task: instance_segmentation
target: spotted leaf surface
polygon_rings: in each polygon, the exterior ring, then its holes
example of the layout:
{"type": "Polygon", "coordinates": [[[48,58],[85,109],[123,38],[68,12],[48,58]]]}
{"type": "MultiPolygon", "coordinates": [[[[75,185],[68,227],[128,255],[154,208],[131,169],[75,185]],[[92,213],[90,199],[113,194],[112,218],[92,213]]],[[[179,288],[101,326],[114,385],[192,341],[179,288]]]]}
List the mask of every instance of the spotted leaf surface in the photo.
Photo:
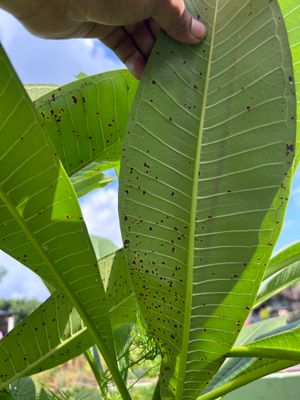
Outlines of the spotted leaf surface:
{"type": "Polygon", "coordinates": [[[282,222],[289,192],[295,141],[296,108],[291,58],[285,28],[277,2],[264,0],[215,0],[208,2],[197,0],[187,2],[191,12],[202,17],[208,28],[208,34],[203,44],[191,47],[176,43],[165,35],[161,36],[154,50],[138,91],[129,122],[121,169],[120,210],[123,238],[137,297],[150,332],[156,337],[163,355],[160,384],[162,399],[195,399],[208,384],[224,360],[224,355],[232,346],[252,305],[282,222]]]}
{"type": "Polygon", "coordinates": [[[53,91],[36,100],[35,104],[40,115],[43,127],[55,148],[55,156],[61,160],[69,176],[75,173],[95,161],[106,161],[114,162],[119,161],[120,157],[122,144],[129,113],[138,83],[127,70],[121,70],[104,73],[78,80],[53,91]]]}
{"type": "MultiPolygon", "coordinates": [[[[100,276],[96,257],[83,220],[77,198],[65,171],[53,154],[53,150],[42,130],[35,110],[11,66],[2,48],[0,48],[0,149],[0,237],[1,249],[26,265],[61,292],[65,294],[76,308],[87,325],[94,340],[98,344],[107,363],[121,386],[121,381],[114,356],[114,346],[104,288],[100,276]]],[[[30,361],[26,357],[25,364],[30,361]]]]}
{"type": "Polygon", "coordinates": [[[36,101],[36,100],[50,92],[51,92],[56,89],[58,89],[59,86],[52,84],[25,84],[24,87],[29,96],[32,101],[36,101]]]}
{"type": "Polygon", "coordinates": [[[299,24],[300,16],[300,3],[296,0],[279,0],[279,4],[281,8],[286,26],[293,60],[295,82],[297,98],[297,147],[295,161],[295,170],[299,164],[300,158],[300,22],[299,24]]]}
{"type": "MultiPolygon", "coordinates": [[[[95,343],[78,313],[66,297],[58,293],[54,293],[51,297],[5,337],[0,343],[0,388],[6,387],[12,381],[24,376],[28,376],[61,364],[81,354],[95,343]]],[[[136,316],[136,302],[126,266],[123,251],[122,250],[110,255],[99,261],[99,268],[105,278],[104,282],[112,327],[114,332],[124,325],[134,324],[136,316]]]]}
{"type": "MultiPolygon", "coordinates": [[[[264,336],[274,334],[274,330],[286,326],[286,317],[278,317],[274,318],[270,318],[266,320],[260,321],[249,326],[244,326],[240,334],[237,339],[235,346],[239,346],[247,344],[264,336]]],[[[227,383],[234,379],[242,370],[246,370],[249,365],[253,364],[254,360],[250,358],[229,358],[222,366],[205,391],[208,393],[218,387],[222,386],[227,383]]]]}

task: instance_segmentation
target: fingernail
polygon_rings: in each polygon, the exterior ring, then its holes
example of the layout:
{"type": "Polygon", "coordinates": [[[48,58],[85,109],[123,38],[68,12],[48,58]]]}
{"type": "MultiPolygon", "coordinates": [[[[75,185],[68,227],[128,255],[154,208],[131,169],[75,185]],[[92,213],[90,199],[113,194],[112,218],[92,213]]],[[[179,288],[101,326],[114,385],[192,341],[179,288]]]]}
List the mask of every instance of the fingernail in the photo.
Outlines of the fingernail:
{"type": "Polygon", "coordinates": [[[206,35],[206,28],[204,24],[203,24],[199,21],[193,18],[192,21],[191,28],[191,32],[196,38],[201,39],[206,35]]]}

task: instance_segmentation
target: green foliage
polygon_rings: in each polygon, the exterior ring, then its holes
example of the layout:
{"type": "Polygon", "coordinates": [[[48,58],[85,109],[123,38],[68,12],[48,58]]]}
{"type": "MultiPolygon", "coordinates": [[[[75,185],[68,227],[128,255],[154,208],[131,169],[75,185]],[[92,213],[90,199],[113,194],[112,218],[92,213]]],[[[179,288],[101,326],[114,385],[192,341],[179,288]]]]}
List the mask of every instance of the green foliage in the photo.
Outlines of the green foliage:
{"type": "Polygon", "coordinates": [[[23,399],[33,395],[41,399],[80,399],[70,391],[51,393],[39,388],[29,379],[17,381],[22,377],[53,367],[85,352],[104,398],[138,398],[134,385],[146,375],[159,378],[152,400],[215,399],[240,386],[267,374],[300,361],[299,322],[289,325],[282,317],[242,328],[251,308],[300,279],[298,243],[269,260],[283,221],[292,178],[299,159],[298,135],[296,140],[296,109],[295,88],[300,82],[299,56],[300,8],[295,0],[280,1],[285,19],[280,12],[278,1],[247,0],[222,2],[214,0],[208,6],[204,0],[186,1],[194,15],[201,15],[208,27],[208,34],[203,44],[194,47],[176,43],[163,33],[159,38],[139,86],[127,71],[116,71],[80,79],[61,88],[30,84],[26,89],[34,103],[27,96],[1,48],[0,57],[0,241],[2,249],[38,274],[53,288],[51,296],[0,342],[0,396],[23,399]],[[78,198],[109,183],[104,171],[113,168],[120,172],[120,221],[125,248],[117,251],[110,241],[89,236],[80,211],[78,198]],[[294,76],[290,48],[293,56],[294,76]]]}
{"type": "Polygon", "coordinates": [[[8,389],[0,392],[0,400],[67,400],[101,400],[98,390],[94,389],[84,388],[74,391],[68,390],[63,390],[51,391],[46,389],[42,387],[30,378],[23,378],[10,385],[8,389]]]}
{"type": "MultiPolygon", "coordinates": [[[[63,363],[79,355],[93,345],[95,341],[77,312],[65,295],[56,292],[22,323],[15,327],[0,343],[0,365],[5,370],[5,374],[0,374],[0,388],[5,387],[15,379],[17,369],[19,375],[26,376],[40,372],[63,363]],[[15,345],[16,341],[21,341],[22,345],[21,351],[15,352],[15,345]],[[34,344],[38,342],[38,351],[33,351],[34,344]]],[[[127,341],[131,331],[131,326],[135,323],[136,313],[136,302],[125,265],[123,252],[121,251],[116,254],[106,256],[99,261],[99,267],[105,287],[111,322],[115,338],[120,343],[120,335],[125,329],[125,337],[123,341],[127,341]]],[[[118,357],[122,351],[123,345],[116,346],[118,357]]]]}
{"type": "MultiPolygon", "coordinates": [[[[128,398],[127,392],[117,367],[111,328],[103,285],[99,272],[96,257],[83,220],[76,195],[66,173],[57,158],[41,126],[33,105],[25,93],[2,48],[0,48],[0,68],[2,72],[2,79],[7,82],[0,94],[1,109],[0,114],[0,148],[3,149],[1,160],[0,177],[0,234],[3,250],[30,268],[59,291],[64,293],[76,307],[78,311],[85,321],[95,342],[99,347],[112,372],[121,392],[128,398]],[[80,274],[83,267],[86,274],[80,274]],[[11,233],[18,232],[17,236],[11,233]]],[[[26,366],[31,358],[29,354],[19,363],[26,366]]],[[[16,366],[10,363],[10,368],[17,374],[16,366]]]]}
{"type": "Polygon", "coordinates": [[[152,55],[135,99],[126,137],[120,176],[120,217],[127,258],[138,301],[150,331],[157,340],[162,351],[161,390],[162,399],[180,399],[197,398],[220,367],[238,335],[251,307],[283,221],[291,179],[295,137],[295,95],[291,80],[293,75],[287,37],[277,2],[226,2],[226,7],[216,0],[203,10],[200,0],[195,8],[210,28],[207,38],[201,46],[191,48],[175,43],[164,34],[160,37],[152,55]]]}

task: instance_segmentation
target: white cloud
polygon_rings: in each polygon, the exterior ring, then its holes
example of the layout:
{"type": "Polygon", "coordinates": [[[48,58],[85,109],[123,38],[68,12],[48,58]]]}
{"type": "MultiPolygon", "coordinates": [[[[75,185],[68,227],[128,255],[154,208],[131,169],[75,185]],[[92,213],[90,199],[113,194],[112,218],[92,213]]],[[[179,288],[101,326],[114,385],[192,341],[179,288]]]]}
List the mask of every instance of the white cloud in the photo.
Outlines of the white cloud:
{"type": "Polygon", "coordinates": [[[118,201],[117,190],[113,188],[109,188],[104,190],[95,191],[81,200],[81,206],[83,215],[90,233],[110,239],[119,247],[122,245],[122,241],[120,232],[118,214],[118,201]]]}
{"type": "Polygon", "coordinates": [[[48,296],[48,292],[44,285],[38,276],[18,262],[3,252],[0,251],[0,266],[4,268],[7,272],[7,273],[0,283],[0,298],[25,298],[29,299],[36,298],[40,300],[45,300],[48,296]]]}

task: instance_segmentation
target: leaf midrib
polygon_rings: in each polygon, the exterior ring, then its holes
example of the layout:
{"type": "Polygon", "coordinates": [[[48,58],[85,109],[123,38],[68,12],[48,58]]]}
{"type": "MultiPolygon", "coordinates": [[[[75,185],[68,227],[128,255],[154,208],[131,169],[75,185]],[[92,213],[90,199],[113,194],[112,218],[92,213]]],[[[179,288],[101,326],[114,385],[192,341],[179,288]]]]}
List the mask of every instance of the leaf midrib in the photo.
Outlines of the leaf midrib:
{"type": "Polygon", "coordinates": [[[25,376],[27,376],[33,373],[30,371],[34,371],[34,368],[38,366],[43,362],[48,360],[58,351],[66,346],[66,345],[74,340],[88,330],[85,326],[84,328],[74,334],[69,338],[63,341],[58,345],[50,350],[45,354],[32,363],[27,367],[23,369],[18,373],[17,373],[9,379],[0,383],[0,390],[4,388],[11,383],[25,376]]]}
{"type": "Polygon", "coordinates": [[[48,266],[63,291],[67,295],[78,311],[81,316],[83,316],[84,321],[91,335],[101,350],[107,364],[110,370],[116,379],[120,378],[118,368],[114,358],[94,325],[90,317],[77,299],[73,294],[72,290],[57,269],[54,262],[51,259],[41,244],[37,239],[35,234],[28,225],[26,220],[20,215],[15,206],[0,186],[0,198],[21,228],[37,251],[43,260],[48,266]]]}
{"type": "Polygon", "coordinates": [[[181,400],[184,386],[186,372],[187,350],[188,352],[190,330],[192,306],[193,284],[194,255],[195,247],[196,214],[198,201],[197,196],[199,184],[198,177],[200,168],[201,152],[204,126],[205,122],[208,93],[211,70],[214,43],[215,39],[215,32],[219,2],[219,0],[216,0],[214,18],[211,33],[211,39],[207,70],[203,96],[202,106],[200,112],[200,120],[196,150],[195,162],[192,193],[191,208],[189,231],[187,263],[186,295],[185,300],[185,307],[183,329],[183,337],[181,350],[177,389],[176,392],[176,399],[181,400]]]}

